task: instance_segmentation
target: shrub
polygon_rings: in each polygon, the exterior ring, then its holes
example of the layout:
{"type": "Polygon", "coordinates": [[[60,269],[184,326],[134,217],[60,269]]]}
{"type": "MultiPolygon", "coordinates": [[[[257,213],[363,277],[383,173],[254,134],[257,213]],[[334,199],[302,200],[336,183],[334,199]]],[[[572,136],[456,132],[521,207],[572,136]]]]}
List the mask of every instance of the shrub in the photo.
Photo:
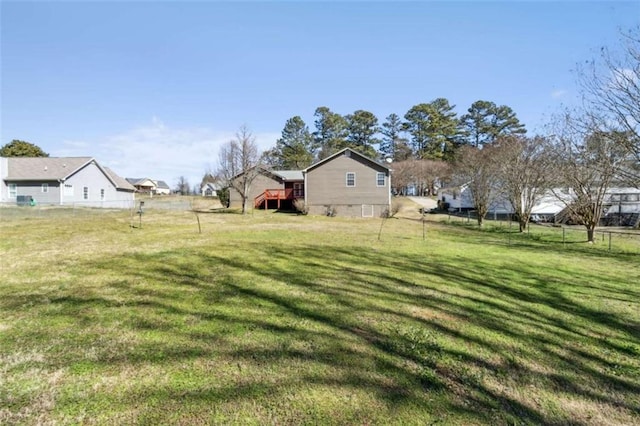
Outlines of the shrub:
{"type": "Polygon", "coordinates": [[[307,215],[309,211],[309,209],[303,199],[298,198],[293,201],[293,206],[295,210],[296,210],[298,214],[307,215]]]}
{"type": "Polygon", "coordinates": [[[219,199],[219,200],[223,207],[228,208],[230,199],[229,192],[229,188],[224,188],[217,191],[217,195],[219,199]]]}
{"type": "Polygon", "coordinates": [[[326,216],[333,217],[335,217],[337,214],[337,210],[334,206],[330,205],[325,206],[326,210],[325,211],[326,216]]]}
{"type": "Polygon", "coordinates": [[[401,207],[401,203],[395,200],[392,200],[390,207],[383,210],[381,213],[380,217],[385,218],[391,218],[395,216],[399,211],[401,207]]]}

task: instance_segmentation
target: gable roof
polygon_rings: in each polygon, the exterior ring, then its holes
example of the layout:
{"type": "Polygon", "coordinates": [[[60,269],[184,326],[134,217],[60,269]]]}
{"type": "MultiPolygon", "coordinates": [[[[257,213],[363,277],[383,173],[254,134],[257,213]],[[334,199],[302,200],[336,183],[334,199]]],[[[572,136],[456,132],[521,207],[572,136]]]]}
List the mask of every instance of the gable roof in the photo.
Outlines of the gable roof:
{"type": "Polygon", "coordinates": [[[92,157],[11,157],[7,158],[7,172],[6,181],[64,181],[92,162],[103,172],[105,176],[117,189],[131,191],[136,190],[127,181],[119,176],[109,168],[103,167],[92,157]]]}
{"type": "Polygon", "coordinates": [[[8,173],[5,179],[17,181],[41,181],[64,180],[78,171],[92,161],[96,161],[91,157],[9,157],[7,163],[8,173]]]}
{"type": "Polygon", "coordinates": [[[218,184],[211,182],[206,182],[202,184],[201,185],[201,190],[211,189],[212,190],[216,191],[220,189],[218,184]]]}
{"type": "Polygon", "coordinates": [[[156,183],[157,188],[167,189],[171,189],[170,188],[166,182],[161,180],[157,180],[156,183]]]}
{"type": "Polygon", "coordinates": [[[140,186],[147,182],[151,183],[151,185],[157,186],[156,182],[149,178],[126,178],[127,182],[128,182],[132,185],[136,186],[140,186]]]}
{"type": "Polygon", "coordinates": [[[302,173],[306,173],[311,170],[316,168],[321,165],[331,161],[336,158],[343,155],[351,157],[358,157],[366,162],[370,163],[371,165],[375,165],[384,169],[390,171],[389,167],[362,154],[350,148],[345,148],[330,156],[313,164],[307,168],[302,171],[302,173]]]}
{"type": "Polygon", "coordinates": [[[122,190],[131,191],[135,191],[135,187],[134,187],[125,179],[121,177],[107,167],[102,168],[115,184],[116,188],[122,190]]]}
{"type": "MultiPolygon", "coordinates": [[[[330,161],[341,155],[345,155],[358,157],[372,165],[375,165],[385,170],[390,171],[389,167],[366,156],[357,152],[350,148],[345,148],[328,157],[315,163],[303,170],[272,170],[261,165],[256,166],[252,169],[257,168],[260,173],[278,178],[284,181],[300,181],[304,180],[304,174],[320,165],[330,161]]],[[[235,179],[244,173],[240,172],[231,179],[235,179]]]]}

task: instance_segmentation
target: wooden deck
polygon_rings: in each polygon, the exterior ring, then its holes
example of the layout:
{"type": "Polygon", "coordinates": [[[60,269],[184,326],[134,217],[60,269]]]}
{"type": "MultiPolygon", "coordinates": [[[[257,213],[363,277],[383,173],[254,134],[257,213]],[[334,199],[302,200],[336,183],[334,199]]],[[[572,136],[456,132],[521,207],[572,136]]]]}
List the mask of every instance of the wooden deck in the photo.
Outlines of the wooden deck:
{"type": "Polygon", "coordinates": [[[263,206],[266,209],[270,200],[277,200],[277,208],[280,209],[282,200],[294,200],[294,190],[290,188],[285,189],[267,189],[261,194],[254,198],[254,204],[255,208],[259,208],[263,206]]]}

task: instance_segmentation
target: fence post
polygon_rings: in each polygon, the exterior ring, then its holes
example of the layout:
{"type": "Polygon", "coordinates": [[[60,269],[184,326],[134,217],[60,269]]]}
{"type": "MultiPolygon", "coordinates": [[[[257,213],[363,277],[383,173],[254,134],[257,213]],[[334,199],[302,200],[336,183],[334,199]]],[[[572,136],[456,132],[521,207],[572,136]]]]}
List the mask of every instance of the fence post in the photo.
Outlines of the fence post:
{"type": "Polygon", "coordinates": [[[562,227],[562,238],[563,246],[565,246],[566,238],[566,228],[564,227],[562,227]]]}
{"type": "MultiPolygon", "coordinates": [[[[613,233],[609,232],[609,252],[611,252],[612,242],[612,234],[613,233]]],[[[603,236],[604,238],[604,235],[603,236]]]]}

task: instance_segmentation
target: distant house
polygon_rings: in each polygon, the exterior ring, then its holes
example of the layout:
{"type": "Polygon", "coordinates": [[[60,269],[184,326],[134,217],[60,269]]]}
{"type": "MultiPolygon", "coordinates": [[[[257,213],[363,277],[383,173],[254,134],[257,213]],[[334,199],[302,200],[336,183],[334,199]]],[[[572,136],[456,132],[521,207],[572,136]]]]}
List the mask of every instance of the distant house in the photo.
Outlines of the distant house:
{"type": "Polygon", "coordinates": [[[136,190],[139,193],[151,195],[167,195],[171,193],[171,189],[165,181],[159,180],[154,180],[150,178],[125,178],[136,190]]]}
{"type": "Polygon", "coordinates": [[[156,185],[155,192],[156,194],[161,195],[168,195],[172,192],[169,186],[166,182],[161,180],[156,180],[158,181],[154,181],[156,185]]]}
{"type": "MultiPolygon", "coordinates": [[[[342,216],[367,217],[378,217],[389,212],[391,201],[390,168],[371,159],[349,148],[346,148],[318,162],[303,170],[269,170],[261,167],[251,186],[249,197],[255,208],[274,208],[291,209],[295,199],[304,201],[310,214],[336,214],[342,216]]],[[[243,199],[236,190],[230,188],[230,207],[240,207],[243,199]]]]}
{"type": "Polygon", "coordinates": [[[156,183],[152,180],[148,178],[126,178],[127,181],[134,187],[137,192],[147,194],[154,194],[156,187],[156,183]]]}
{"type": "MultiPolygon", "coordinates": [[[[464,212],[475,209],[472,192],[467,183],[459,186],[443,188],[439,191],[439,206],[452,212],[464,212]]],[[[565,202],[551,191],[547,191],[534,206],[531,213],[550,218],[562,211],[566,206],[565,202]]],[[[510,202],[504,196],[498,195],[489,206],[488,215],[508,215],[513,214],[514,210],[510,202]]]]}
{"type": "MultiPolygon", "coordinates": [[[[625,187],[611,187],[606,191],[603,203],[602,225],[616,225],[637,227],[640,222],[640,189],[625,187]]],[[[564,220],[567,205],[571,203],[574,198],[573,192],[557,188],[553,190],[548,190],[533,207],[531,213],[543,221],[564,220]]],[[[439,204],[450,211],[455,212],[463,212],[475,209],[471,192],[467,184],[461,186],[442,189],[439,194],[439,204]]],[[[508,215],[514,212],[510,202],[503,197],[497,197],[490,207],[487,215],[508,215]]]]}
{"type": "Polygon", "coordinates": [[[203,182],[201,185],[201,195],[204,197],[215,197],[217,196],[217,192],[219,188],[217,184],[212,182],[203,182]]]}
{"type": "Polygon", "coordinates": [[[109,168],[101,166],[93,157],[13,157],[11,158],[0,158],[0,202],[7,204],[24,204],[31,200],[40,205],[66,205],[115,208],[131,208],[135,202],[135,188],[109,168]]]}

